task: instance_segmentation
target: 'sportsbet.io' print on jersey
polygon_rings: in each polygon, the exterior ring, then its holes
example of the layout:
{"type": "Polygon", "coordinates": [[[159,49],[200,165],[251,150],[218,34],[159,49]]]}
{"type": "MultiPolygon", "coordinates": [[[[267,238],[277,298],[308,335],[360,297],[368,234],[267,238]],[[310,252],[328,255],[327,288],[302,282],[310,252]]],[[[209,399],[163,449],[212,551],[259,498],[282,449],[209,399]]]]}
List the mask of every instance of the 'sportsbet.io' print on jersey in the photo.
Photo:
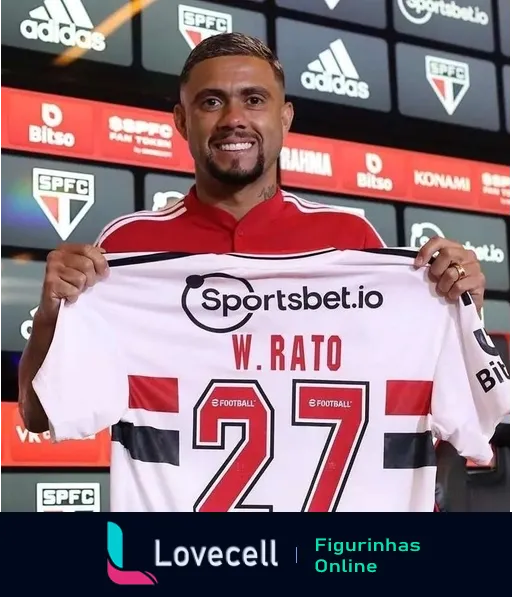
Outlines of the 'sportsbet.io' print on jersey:
{"type": "Polygon", "coordinates": [[[304,310],[377,309],[383,305],[384,297],[379,291],[366,289],[362,284],[353,288],[343,287],[320,293],[309,289],[307,285],[300,285],[295,292],[286,292],[277,288],[271,293],[259,293],[248,280],[223,273],[212,273],[201,275],[191,275],[186,278],[186,285],[182,295],[182,307],[188,318],[197,326],[206,331],[218,333],[227,333],[232,332],[246,325],[256,312],[278,310],[283,312],[304,310]]]}

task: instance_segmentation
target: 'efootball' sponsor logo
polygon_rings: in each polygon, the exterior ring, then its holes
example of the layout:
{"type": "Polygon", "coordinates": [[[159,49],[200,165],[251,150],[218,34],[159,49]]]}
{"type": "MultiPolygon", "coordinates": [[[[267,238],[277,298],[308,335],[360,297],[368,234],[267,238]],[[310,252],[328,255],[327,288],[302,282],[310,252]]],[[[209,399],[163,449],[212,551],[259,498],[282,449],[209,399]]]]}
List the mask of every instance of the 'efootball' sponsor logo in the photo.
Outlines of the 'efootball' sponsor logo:
{"type": "Polygon", "coordinates": [[[423,25],[430,21],[434,15],[438,15],[442,17],[484,26],[489,24],[490,18],[488,14],[477,6],[471,7],[461,7],[453,0],[450,2],[443,0],[397,0],[398,6],[401,12],[408,21],[417,25],[423,25]]]}
{"type": "Polygon", "coordinates": [[[232,14],[179,4],[178,9],[178,27],[180,32],[187,43],[192,50],[201,42],[205,39],[218,34],[232,32],[232,14]]]}
{"type": "Polygon", "coordinates": [[[100,512],[100,483],[37,483],[36,494],[36,500],[37,512],[100,512]]]}
{"type": "Polygon", "coordinates": [[[295,172],[328,177],[332,177],[333,174],[332,169],[331,157],[329,153],[295,148],[283,147],[280,154],[280,168],[285,171],[295,172]]]}
{"type": "Polygon", "coordinates": [[[33,196],[47,218],[61,239],[65,241],[76,228],[91,208],[95,200],[95,194],[94,175],[42,168],[33,168],[33,196]]]}
{"type": "Polygon", "coordinates": [[[444,108],[449,115],[453,114],[470,88],[470,80],[469,65],[466,63],[428,55],[425,57],[426,73],[426,78],[444,108]]]}
{"type": "Polygon", "coordinates": [[[81,0],[44,0],[43,5],[36,8],[29,12],[29,18],[20,23],[20,32],[25,39],[39,40],[46,43],[60,44],[70,47],[76,47],[87,50],[92,50],[100,52],[105,50],[106,46],[105,36],[101,33],[94,30],[94,26],[81,0]]]}
{"type": "Polygon", "coordinates": [[[58,105],[44,102],[41,105],[41,119],[42,123],[36,124],[30,124],[28,134],[30,143],[45,145],[50,145],[58,147],[65,147],[72,148],[75,144],[75,136],[70,132],[55,130],[63,123],[63,113],[61,109],[58,105]]]}
{"type": "Polygon", "coordinates": [[[301,76],[301,84],[305,89],[362,99],[364,100],[370,97],[369,84],[361,79],[352,59],[347,50],[344,43],[340,38],[329,44],[329,48],[321,52],[316,60],[308,64],[307,69],[301,76]]]}
{"type": "MultiPolygon", "coordinates": [[[[430,222],[425,222],[421,223],[415,223],[411,226],[410,247],[419,248],[425,244],[432,236],[437,236],[445,238],[443,231],[436,225],[430,222]]],[[[473,245],[470,241],[466,241],[463,246],[468,250],[474,251],[478,259],[483,262],[500,263],[504,261],[505,255],[504,251],[500,248],[493,244],[486,244],[478,246],[473,245]]]]}
{"type": "Polygon", "coordinates": [[[186,314],[195,325],[206,331],[221,333],[229,333],[244,326],[257,311],[315,311],[321,309],[331,310],[342,309],[376,309],[381,307],[384,301],[383,294],[375,290],[368,290],[361,286],[351,289],[344,287],[321,293],[317,292],[305,285],[293,292],[288,292],[278,289],[269,294],[258,293],[248,280],[223,273],[213,273],[202,275],[191,275],[186,278],[186,286],[182,295],[182,306],[186,314]]]}
{"type": "Polygon", "coordinates": [[[389,192],[393,190],[393,183],[391,179],[381,175],[383,168],[383,160],[378,154],[372,153],[366,153],[365,160],[366,171],[362,172],[357,172],[357,186],[362,189],[370,189],[389,192]]]}

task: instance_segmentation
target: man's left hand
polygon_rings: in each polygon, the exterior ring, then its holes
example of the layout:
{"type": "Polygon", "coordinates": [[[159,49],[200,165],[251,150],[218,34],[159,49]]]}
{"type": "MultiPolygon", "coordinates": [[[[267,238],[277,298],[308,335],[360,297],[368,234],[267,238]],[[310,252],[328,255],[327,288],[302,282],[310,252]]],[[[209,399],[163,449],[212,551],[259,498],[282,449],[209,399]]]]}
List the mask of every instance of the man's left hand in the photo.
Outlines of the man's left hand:
{"type": "Polygon", "coordinates": [[[422,246],[415,261],[416,266],[426,265],[436,252],[440,252],[430,267],[429,275],[436,284],[436,289],[439,294],[451,300],[456,300],[465,292],[469,292],[479,312],[483,306],[485,287],[485,278],[476,255],[474,251],[465,249],[460,243],[436,236],[432,238],[422,246]],[[454,266],[455,263],[460,267],[454,266]]]}

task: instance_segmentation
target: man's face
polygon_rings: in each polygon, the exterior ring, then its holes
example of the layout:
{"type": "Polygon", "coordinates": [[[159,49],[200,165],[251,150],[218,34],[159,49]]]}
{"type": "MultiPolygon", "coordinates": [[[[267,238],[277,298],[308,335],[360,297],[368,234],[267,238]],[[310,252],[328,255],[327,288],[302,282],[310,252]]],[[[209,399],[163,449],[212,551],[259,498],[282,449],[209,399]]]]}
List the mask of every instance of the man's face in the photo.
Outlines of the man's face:
{"type": "Polygon", "coordinates": [[[175,110],[176,125],[189,144],[189,148],[198,168],[222,183],[239,186],[249,184],[260,178],[266,171],[277,163],[284,137],[290,126],[293,114],[292,106],[284,101],[284,92],[271,67],[265,60],[244,56],[230,56],[206,60],[192,68],[189,80],[182,89],[180,103],[175,110]]]}

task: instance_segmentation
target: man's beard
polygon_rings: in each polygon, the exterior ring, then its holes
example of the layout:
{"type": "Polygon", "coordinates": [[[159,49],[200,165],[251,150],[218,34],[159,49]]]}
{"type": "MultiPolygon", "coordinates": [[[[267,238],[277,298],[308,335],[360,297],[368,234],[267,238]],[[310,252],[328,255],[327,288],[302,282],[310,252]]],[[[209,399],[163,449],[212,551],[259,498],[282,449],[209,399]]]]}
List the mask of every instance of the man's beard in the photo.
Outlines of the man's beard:
{"type": "Polygon", "coordinates": [[[244,169],[240,167],[240,161],[237,157],[233,159],[231,165],[227,170],[219,168],[213,159],[213,155],[210,151],[206,157],[206,167],[211,176],[223,184],[235,186],[244,186],[252,183],[259,179],[264,173],[265,160],[263,152],[260,147],[254,167],[250,169],[244,169]]]}

